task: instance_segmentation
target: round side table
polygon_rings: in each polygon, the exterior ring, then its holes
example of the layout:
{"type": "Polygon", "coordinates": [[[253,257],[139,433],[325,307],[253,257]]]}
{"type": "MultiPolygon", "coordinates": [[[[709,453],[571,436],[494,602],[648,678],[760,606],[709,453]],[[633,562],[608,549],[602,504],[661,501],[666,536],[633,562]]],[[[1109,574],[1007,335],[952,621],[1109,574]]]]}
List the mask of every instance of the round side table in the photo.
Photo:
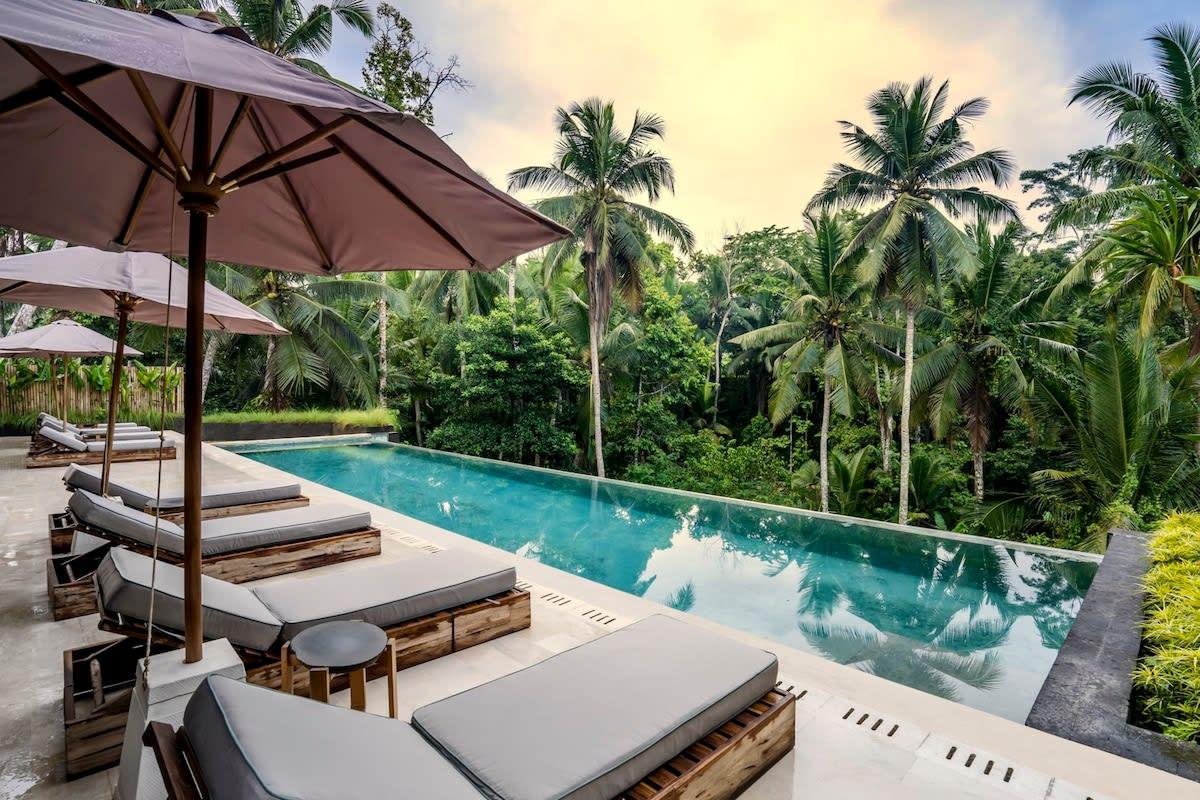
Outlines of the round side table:
{"type": "Polygon", "coordinates": [[[292,664],[293,659],[309,671],[309,693],[312,698],[324,702],[329,702],[331,675],[348,673],[350,686],[350,707],[355,710],[366,711],[366,670],[385,655],[389,695],[389,716],[397,717],[395,677],[396,663],[394,643],[379,626],[360,621],[333,621],[316,625],[301,632],[281,648],[281,677],[283,690],[293,694],[294,682],[292,664]]]}

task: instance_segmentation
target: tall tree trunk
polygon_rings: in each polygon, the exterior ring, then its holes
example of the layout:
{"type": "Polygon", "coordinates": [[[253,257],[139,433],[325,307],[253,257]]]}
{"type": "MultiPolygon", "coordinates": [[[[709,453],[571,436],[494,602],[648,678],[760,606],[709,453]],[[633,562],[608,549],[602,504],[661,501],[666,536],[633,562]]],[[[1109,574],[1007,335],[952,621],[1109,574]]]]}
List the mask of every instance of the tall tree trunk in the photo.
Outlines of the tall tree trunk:
{"type": "Polygon", "coordinates": [[[605,472],[601,423],[602,414],[601,401],[600,369],[598,349],[598,341],[600,337],[599,322],[596,318],[594,307],[589,304],[589,346],[591,366],[591,382],[593,426],[596,472],[598,477],[605,478],[605,472]]]}
{"type": "Polygon", "coordinates": [[[264,397],[270,408],[278,410],[277,385],[275,374],[274,358],[276,347],[276,337],[268,337],[263,392],[264,397]]]}
{"type": "Polygon", "coordinates": [[[222,341],[220,335],[216,333],[210,333],[205,344],[204,355],[202,365],[202,380],[201,403],[202,405],[209,384],[216,356],[222,341]]]}
{"type": "Polygon", "coordinates": [[[909,307],[906,312],[905,328],[904,371],[903,375],[900,441],[899,510],[898,517],[899,524],[907,524],[909,511],[909,487],[911,452],[910,445],[910,435],[913,369],[914,365],[915,309],[909,307]]]}
{"type": "Polygon", "coordinates": [[[29,329],[32,323],[36,306],[23,304],[18,309],[8,332],[8,335],[13,335],[29,329]]]}
{"type": "MultiPolygon", "coordinates": [[[[386,392],[388,373],[387,332],[388,326],[388,307],[386,298],[380,297],[377,303],[378,327],[378,369],[379,383],[378,388],[380,406],[386,406],[386,392]]],[[[382,274],[380,278],[382,283],[384,279],[382,274]]]]}
{"type": "Polygon", "coordinates": [[[714,352],[714,385],[713,408],[713,425],[715,426],[718,418],[721,377],[721,344],[724,330],[727,324],[729,313],[728,301],[724,312],[723,312],[716,336],[714,352]]]}
{"type": "Polygon", "coordinates": [[[972,448],[973,452],[973,462],[974,492],[976,503],[982,504],[984,497],[984,453],[982,449],[972,448]]]}
{"type": "Polygon", "coordinates": [[[413,400],[415,435],[417,446],[423,446],[422,418],[419,398],[414,395],[413,400]]]}
{"type": "Polygon", "coordinates": [[[515,303],[516,295],[516,265],[515,260],[510,263],[510,268],[507,275],[508,283],[508,298],[510,306],[515,303]]]}
{"type": "Polygon", "coordinates": [[[829,465],[828,442],[831,406],[831,378],[826,374],[823,381],[822,418],[819,446],[820,498],[821,511],[828,513],[829,509],[829,465]]]}
{"type": "Polygon", "coordinates": [[[879,420],[882,460],[882,466],[884,471],[890,474],[891,460],[892,430],[891,432],[891,418],[881,408],[879,420]]]}

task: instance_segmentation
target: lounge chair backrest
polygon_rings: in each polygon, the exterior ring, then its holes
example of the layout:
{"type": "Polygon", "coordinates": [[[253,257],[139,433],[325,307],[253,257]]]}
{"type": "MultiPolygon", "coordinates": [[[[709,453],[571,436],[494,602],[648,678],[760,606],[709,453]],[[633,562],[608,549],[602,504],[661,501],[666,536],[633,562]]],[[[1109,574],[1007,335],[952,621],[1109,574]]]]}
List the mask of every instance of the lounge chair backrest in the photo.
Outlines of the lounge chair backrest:
{"type": "Polygon", "coordinates": [[[39,429],[39,435],[55,443],[72,450],[79,452],[84,452],[88,449],[86,444],[77,437],[51,427],[44,426],[39,429]]]}
{"type": "MultiPolygon", "coordinates": [[[[154,545],[156,520],[153,516],[137,509],[131,508],[112,498],[108,498],[80,489],[73,493],[67,506],[83,524],[99,530],[121,536],[148,547],[154,545]]],[[[181,554],[183,545],[183,529],[174,523],[164,519],[157,520],[159,546],[172,552],[181,554]]]]}
{"type": "MultiPolygon", "coordinates": [[[[143,623],[148,619],[152,577],[155,595],[154,626],[177,632],[183,631],[183,570],[178,566],[160,562],[152,575],[153,560],[147,556],[119,547],[113,547],[96,570],[97,603],[107,615],[120,614],[143,623]]],[[[227,638],[235,645],[262,651],[270,649],[278,638],[282,624],[248,588],[211,577],[201,576],[205,634],[207,638],[227,638]]]]}
{"type": "MultiPolygon", "coordinates": [[[[99,470],[72,463],[66,470],[63,477],[64,484],[71,490],[84,490],[97,495],[101,494],[101,486],[102,476],[99,470]]],[[[109,497],[119,497],[126,506],[138,510],[144,510],[153,499],[144,493],[110,478],[108,489],[109,497]]]]}

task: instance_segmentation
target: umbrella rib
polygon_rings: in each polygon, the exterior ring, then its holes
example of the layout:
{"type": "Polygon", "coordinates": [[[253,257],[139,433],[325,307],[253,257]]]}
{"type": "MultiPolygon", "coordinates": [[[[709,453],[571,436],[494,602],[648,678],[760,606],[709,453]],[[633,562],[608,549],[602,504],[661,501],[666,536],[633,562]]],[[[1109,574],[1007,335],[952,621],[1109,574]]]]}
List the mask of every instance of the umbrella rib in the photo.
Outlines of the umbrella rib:
{"type": "Polygon", "coordinates": [[[221,187],[223,191],[230,191],[239,181],[250,177],[266,168],[274,166],[290,155],[310,145],[328,138],[338,130],[354,120],[349,115],[342,115],[328,123],[321,125],[308,133],[289,143],[253,159],[232,171],[226,175],[221,187]]]}
{"type": "MultiPolygon", "coordinates": [[[[331,136],[329,140],[336,148],[377,184],[425,222],[457,251],[467,259],[471,266],[480,262],[466,250],[464,246],[435,220],[356,151],[337,136],[331,136]]],[[[311,125],[315,127],[319,125],[319,120],[306,109],[292,105],[291,110],[311,125]]]]}
{"type": "MultiPolygon", "coordinates": [[[[289,177],[285,174],[279,174],[280,179],[310,238],[326,271],[332,272],[333,264],[328,252],[319,238],[312,221],[305,209],[289,177]]],[[[249,116],[252,127],[258,139],[266,154],[271,154],[271,146],[264,126],[256,111],[251,109],[249,116]]]]}
{"type": "MultiPolygon", "coordinates": [[[[17,92],[0,101],[0,118],[12,113],[23,111],[48,100],[62,91],[51,80],[43,78],[31,87],[17,92]]],[[[109,76],[118,71],[116,67],[106,64],[99,64],[77,71],[66,76],[71,83],[77,86],[82,86],[109,76]]]]}
{"type": "Polygon", "coordinates": [[[527,217],[544,225],[547,224],[565,235],[573,235],[574,232],[562,225],[530,209],[506,194],[491,187],[481,186],[428,154],[402,140],[367,118],[361,116],[358,121],[369,129],[441,170],[457,178],[476,190],[505,204],[527,217]]]}
{"type": "Polygon", "coordinates": [[[259,171],[249,178],[242,181],[230,188],[229,192],[245,188],[261,181],[293,171],[301,167],[322,161],[340,154],[336,147],[329,147],[305,156],[299,157],[286,162],[282,162],[273,167],[259,171]]]}
{"type": "Polygon", "coordinates": [[[171,132],[169,127],[162,114],[141,73],[131,69],[125,69],[126,73],[155,128],[160,144],[160,151],[165,150],[173,162],[177,171],[185,181],[190,180],[190,174],[188,170],[182,153],[171,132]]]}
{"type": "Polygon", "coordinates": [[[0,289],[0,297],[10,292],[20,288],[28,284],[28,281],[17,281],[12,284],[4,288],[0,289]]]}
{"type": "MultiPolygon", "coordinates": [[[[148,165],[144,169],[136,190],[131,204],[115,243],[124,246],[128,244],[138,217],[145,201],[154,171],[148,165]]],[[[174,127],[191,94],[191,84],[184,84],[181,88],[173,110],[169,124],[170,128],[174,127]]]]}
{"type": "Polygon", "coordinates": [[[30,47],[21,43],[4,40],[22,57],[58,86],[62,93],[53,95],[57,101],[130,154],[155,170],[168,180],[174,182],[175,178],[173,172],[151,153],[146,146],[95,102],[30,47]],[[63,93],[72,101],[66,103],[63,93]]]}
{"type": "Polygon", "coordinates": [[[234,134],[245,117],[246,113],[251,107],[251,98],[247,95],[242,95],[219,144],[210,162],[210,170],[206,183],[211,184],[215,181],[220,164],[232,139],[234,134]]]}

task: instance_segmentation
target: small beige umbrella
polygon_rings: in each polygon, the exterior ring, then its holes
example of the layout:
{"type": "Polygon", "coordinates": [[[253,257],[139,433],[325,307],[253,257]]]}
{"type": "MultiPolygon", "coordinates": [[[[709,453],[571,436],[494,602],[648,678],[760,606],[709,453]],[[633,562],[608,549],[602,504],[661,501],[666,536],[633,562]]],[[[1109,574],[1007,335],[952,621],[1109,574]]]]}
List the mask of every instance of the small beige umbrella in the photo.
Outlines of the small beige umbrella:
{"type": "MultiPolygon", "coordinates": [[[[61,418],[65,424],[67,420],[66,387],[66,362],[68,358],[101,357],[112,355],[118,348],[117,342],[72,320],[64,319],[0,339],[0,357],[28,357],[45,359],[53,363],[54,358],[61,358],[63,362],[63,375],[59,401],[61,418]]],[[[143,355],[139,350],[125,346],[125,352],[131,355],[143,355]]],[[[114,386],[117,379],[114,374],[114,386]]]]}
{"type": "MultiPolygon", "coordinates": [[[[111,471],[111,445],[114,438],[118,394],[130,320],[163,326],[184,327],[187,307],[187,271],[162,255],[150,253],[104,251],[89,247],[69,247],[0,258],[0,299],[115,317],[118,322],[118,334],[113,353],[113,383],[110,393],[101,490],[106,494],[111,471]]],[[[287,335],[287,330],[210,284],[205,284],[203,327],[233,333],[269,335],[287,335]]]]}

